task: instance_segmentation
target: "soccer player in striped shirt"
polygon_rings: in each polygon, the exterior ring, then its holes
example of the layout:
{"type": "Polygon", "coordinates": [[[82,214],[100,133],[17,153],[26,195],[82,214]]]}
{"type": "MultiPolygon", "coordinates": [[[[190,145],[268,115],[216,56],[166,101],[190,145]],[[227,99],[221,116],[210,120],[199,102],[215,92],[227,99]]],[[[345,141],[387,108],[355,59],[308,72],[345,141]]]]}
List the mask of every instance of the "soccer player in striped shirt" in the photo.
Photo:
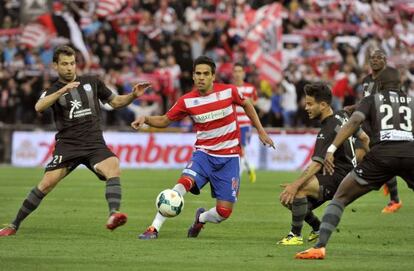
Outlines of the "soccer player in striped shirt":
{"type": "MultiPolygon", "coordinates": [[[[260,139],[263,144],[274,147],[274,143],[263,128],[252,104],[249,99],[244,99],[238,92],[236,86],[230,85],[213,83],[215,79],[215,64],[212,59],[205,56],[201,56],[195,60],[193,68],[193,78],[195,86],[193,90],[179,98],[175,105],[163,116],[140,116],[130,125],[137,130],[145,123],[150,126],[160,128],[167,127],[171,122],[180,120],[187,116],[192,118],[197,135],[194,152],[192,158],[173,189],[183,196],[189,191],[194,194],[199,194],[201,189],[209,182],[212,190],[212,196],[216,198],[216,206],[210,209],[198,208],[195,215],[195,220],[188,230],[188,237],[197,237],[206,222],[219,223],[230,217],[235,201],[236,203],[240,182],[239,159],[241,151],[240,142],[240,132],[236,117],[235,105],[242,106],[256,128],[260,139]]],[[[158,211],[152,223],[145,232],[139,235],[139,239],[158,239],[158,233],[166,219],[158,211]]]]}
{"type": "MultiPolygon", "coordinates": [[[[241,136],[240,141],[241,139],[241,174],[244,168],[246,169],[249,175],[249,179],[252,184],[256,181],[256,175],[254,167],[249,163],[248,158],[246,154],[246,148],[250,141],[252,130],[252,123],[251,121],[245,112],[243,106],[236,106],[237,121],[239,125],[240,129],[241,136]]],[[[244,66],[240,63],[235,63],[233,67],[233,82],[242,96],[247,99],[250,99],[253,104],[254,105],[257,100],[257,92],[255,87],[251,84],[244,82],[245,76],[244,66]]]]}

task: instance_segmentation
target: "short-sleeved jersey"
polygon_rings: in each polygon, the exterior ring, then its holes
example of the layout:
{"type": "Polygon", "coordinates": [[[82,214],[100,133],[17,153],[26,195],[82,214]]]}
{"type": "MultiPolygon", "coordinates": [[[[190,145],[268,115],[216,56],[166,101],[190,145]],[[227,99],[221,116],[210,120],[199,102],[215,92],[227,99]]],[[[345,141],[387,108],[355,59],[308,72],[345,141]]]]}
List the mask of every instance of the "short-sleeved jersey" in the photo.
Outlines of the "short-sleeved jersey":
{"type": "MultiPolygon", "coordinates": [[[[317,136],[315,144],[314,152],[312,158],[313,161],[323,164],[324,158],[328,148],[332,143],[341,127],[348,121],[348,115],[343,111],[339,111],[324,119],[321,123],[321,128],[317,136]]],[[[350,137],[338,148],[334,154],[335,172],[344,176],[352,170],[356,165],[356,160],[354,146],[354,141],[352,137],[350,137]]]]}
{"type": "MultiPolygon", "coordinates": [[[[256,101],[258,97],[257,96],[257,92],[255,88],[252,84],[246,83],[245,82],[243,86],[238,86],[237,89],[239,92],[240,96],[250,99],[253,101],[256,101]]],[[[240,127],[248,126],[252,125],[251,121],[247,115],[246,114],[243,107],[240,106],[236,106],[237,120],[239,124],[240,127]]]]}
{"type": "Polygon", "coordinates": [[[235,105],[242,105],[244,98],[240,96],[235,86],[231,85],[214,83],[212,92],[202,97],[198,90],[194,89],[188,93],[179,98],[176,103],[166,114],[169,119],[175,121],[183,119],[186,116],[190,116],[194,123],[194,127],[197,133],[197,139],[194,148],[205,151],[210,154],[223,155],[231,155],[240,154],[240,130],[236,120],[236,116],[235,105]]]}
{"type": "MultiPolygon", "coordinates": [[[[95,77],[87,76],[80,76],[75,80],[81,82],[78,87],[63,95],[51,106],[53,113],[55,125],[58,132],[56,135],[56,140],[64,140],[76,142],[80,144],[101,141],[103,140],[102,131],[100,125],[100,107],[99,100],[105,103],[111,100],[115,97],[114,93],[106,87],[102,81],[95,77]]],[[[52,86],[43,93],[40,99],[55,92],[65,86],[65,82],[55,81],[52,86]]]]}
{"type": "Polygon", "coordinates": [[[364,78],[362,83],[363,89],[364,97],[374,94],[382,90],[395,90],[400,88],[400,75],[397,69],[388,66],[382,71],[381,71],[379,75],[374,79],[372,73],[364,78]]]}
{"type": "MultiPolygon", "coordinates": [[[[388,143],[397,142],[410,142],[414,141],[413,129],[414,111],[414,104],[413,97],[407,96],[403,91],[380,91],[380,92],[363,99],[354,113],[361,115],[364,119],[364,126],[368,127],[367,133],[370,137],[371,141],[370,145],[373,147],[379,144],[383,147],[388,143]]],[[[394,156],[400,154],[407,156],[414,156],[414,154],[411,149],[404,148],[404,145],[399,144],[394,146],[388,145],[387,149],[383,148],[387,155],[394,156]]]]}

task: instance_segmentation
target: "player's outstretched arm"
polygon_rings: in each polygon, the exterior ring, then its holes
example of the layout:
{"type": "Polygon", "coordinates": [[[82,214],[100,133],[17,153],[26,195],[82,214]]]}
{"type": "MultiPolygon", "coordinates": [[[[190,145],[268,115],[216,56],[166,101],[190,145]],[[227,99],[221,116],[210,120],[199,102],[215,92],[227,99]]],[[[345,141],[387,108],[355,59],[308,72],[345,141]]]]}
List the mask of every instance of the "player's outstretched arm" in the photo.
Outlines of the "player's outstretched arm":
{"type": "Polygon", "coordinates": [[[252,122],[255,128],[257,129],[258,133],[260,139],[263,144],[273,148],[275,149],[275,147],[274,143],[267,133],[264,129],[254,108],[254,107],[249,99],[245,99],[243,105],[242,105],[244,109],[246,114],[252,122]]]}
{"type": "Polygon", "coordinates": [[[123,95],[118,95],[113,98],[109,103],[114,109],[121,108],[128,105],[134,101],[137,98],[143,95],[145,92],[151,85],[149,82],[140,82],[134,86],[131,92],[131,93],[123,95]]]}
{"type": "Polygon", "coordinates": [[[139,130],[145,124],[146,124],[152,127],[160,128],[164,128],[168,126],[171,122],[171,120],[165,115],[161,115],[163,116],[139,116],[136,120],[131,123],[131,127],[135,129],[135,130],[139,130]]]}
{"type": "Polygon", "coordinates": [[[43,97],[43,94],[41,97],[37,102],[35,105],[35,108],[36,112],[42,112],[51,106],[64,94],[79,86],[80,82],[72,82],[67,84],[63,87],[55,92],[49,95],[43,97]]]}

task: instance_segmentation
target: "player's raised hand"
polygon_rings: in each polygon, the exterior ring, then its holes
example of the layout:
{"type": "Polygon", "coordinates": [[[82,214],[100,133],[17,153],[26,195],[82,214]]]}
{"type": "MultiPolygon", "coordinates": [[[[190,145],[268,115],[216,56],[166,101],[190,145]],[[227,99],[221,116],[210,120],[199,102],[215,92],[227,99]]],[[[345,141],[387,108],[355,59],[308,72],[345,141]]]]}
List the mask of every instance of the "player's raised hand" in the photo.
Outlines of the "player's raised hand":
{"type": "Polygon", "coordinates": [[[259,137],[262,143],[266,146],[273,147],[271,148],[275,149],[275,146],[273,141],[264,130],[263,132],[259,132],[259,137]]]}
{"type": "Polygon", "coordinates": [[[139,97],[143,95],[147,89],[151,86],[151,83],[147,82],[141,82],[139,83],[135,84],[132,90],[132,94],[133,93],[135,97],[139,97]]]}
{"type": "Polygon", "coordinates": [[[58,90],[62,95],[65,93],[69,92],[73,89],[78,87],[80,84],[80,82],[78,81],[73,81],[75,82],[71,82],[65,85],[65,86],[58,90]]]}
{"type": "Polygon", "coordinates": [[[329,175],[333,175],[334,171],[334,154],[331,152],[327,152],[325,157],[324,162],[323,174],[326,175],[328,173],[329,175]]]}
{"type": "Polygon", "coordinates": [[[147,117],[144,116],[140,116],[134,120],[131,124],[131,127],[136,130],[138,130],[142,127],[145,122],[145,118],[147,117]]]}

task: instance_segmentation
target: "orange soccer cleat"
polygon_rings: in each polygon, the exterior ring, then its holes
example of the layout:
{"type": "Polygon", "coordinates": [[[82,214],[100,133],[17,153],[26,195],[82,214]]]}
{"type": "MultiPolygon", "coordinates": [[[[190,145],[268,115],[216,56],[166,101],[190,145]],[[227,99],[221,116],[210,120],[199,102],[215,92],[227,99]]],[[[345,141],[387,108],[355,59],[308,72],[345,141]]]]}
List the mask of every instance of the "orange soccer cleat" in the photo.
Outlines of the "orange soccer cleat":
{"type": "Polygon", "coordinates": [[[307,250],[297,253],[295,256],[296,259],[324,259],[326,254],[325,249],[325,247],[320,247],[322,248],[311,248],[307,250]]]}
{"type": "Polygon", "coordinates": [[[384,207],[382,211],[382,213],[394,213],[398,211],[402,206],[402,201],[398,202],[392,201],[390,201],[387,206],[384,207]]]}

